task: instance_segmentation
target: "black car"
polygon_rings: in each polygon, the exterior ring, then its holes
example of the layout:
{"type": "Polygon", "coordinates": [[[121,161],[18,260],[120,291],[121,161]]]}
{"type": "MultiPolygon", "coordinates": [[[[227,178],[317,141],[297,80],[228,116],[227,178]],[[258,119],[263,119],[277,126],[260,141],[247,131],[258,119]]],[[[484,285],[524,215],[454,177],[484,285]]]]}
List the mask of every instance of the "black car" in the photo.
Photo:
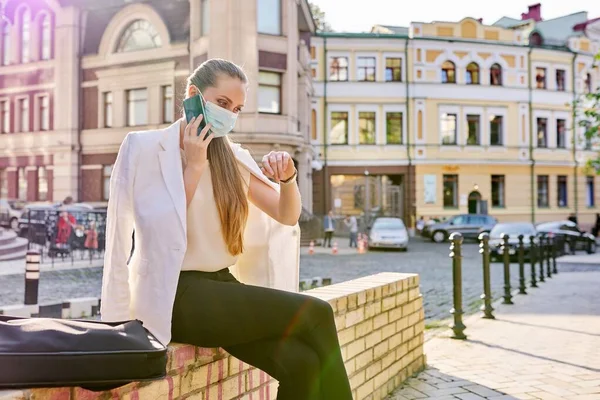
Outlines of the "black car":
{"type": "Polygon", "coordinates": [[[421,234],[425,237],[430,239],[436,243],[440,243],[446,241],[452,233],[457,232],[462,234],[463,238],[468,239],[477,239],[480,233],[485,232],[489,232],[497,222],[495,218],[488,215],[478,214],[463,214],[452,217],[446,221],[425,226],[421,234]]]}
{"type": "Polygon", "coordinates": [[[574,254],[578,250],[583,250],[590,254],[596,253],[596,242],[594,237],[590,233],[582,231],[578,228],[577,224],[571,221],[566,220],[564,221],[555,221],[537,224],[536,228],[539,234],[545,237],[552,236],[557,242],[557,246],[559,254],[574,254]]]}
{"type": "Polygon", "coordinates": [[[518,222],[514,223],[499,223],[494,226],[490,233],[490,239],[489,243],[490,247],[490,258],[493,260],[501,260],[503,256],[503,249],[502,245],[503,241],[502,237],[505,233],[509,235],[508,250],[511,259],[515,259],[518,255],[519,247],[519,235],[523,235],[524,252],[525,260],[529,259],[531,244],[531,236],[534,236],[534,245],[538,243],[537,233],[535,226],[530,223],[525,223],[518,222]]]}

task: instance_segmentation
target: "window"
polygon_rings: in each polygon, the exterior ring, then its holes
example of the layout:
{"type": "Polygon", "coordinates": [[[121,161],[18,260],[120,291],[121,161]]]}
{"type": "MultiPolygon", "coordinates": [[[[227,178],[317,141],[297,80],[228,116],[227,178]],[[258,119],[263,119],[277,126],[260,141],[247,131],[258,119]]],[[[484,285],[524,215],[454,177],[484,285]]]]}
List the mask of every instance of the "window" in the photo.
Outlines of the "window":
{"type": "Polygon", "coordinates": [[[492,175],[491,178],[492,207],[498,207],[502,208],[505,207],[505,175],[492,175]]]}
{"type": "Polygon", "coordinates": [[[7,198],[8,196],[8,183],[7,170],[5,169],[0,169],[0,198],[7,198]]]}
{"type": "Polygon", "coordinates": [[[538,148],[546,148],[548,147],[547,136],[547,118],[537,118],[537,140],[538,148]]]}
{"type": "Polygon", "coordinates": [[[457,145],[457,114],[442,114],[441,124],[442,144],[445,145],[457,145]]]}
{"type": "Polygon", "coordinates": [[[9,65],[11,60],[11,45],[10,47],[11,42],[10,27],[9,23],[5,21],[2,27],[2,65],[9,65]]]}
{"type": "Polygon", "coordinates": [[[479,84],[480,82],[480,73],[478,64],[474,62],[472,62],[467,66],[466,73],[467,71],[466,78],[466,83],[469,84],[479,84]]]}
{"type": "Polygon", "coordinates": [[[172,84],[162,87],[163,119],[163,123],[169,123],[173,122],[174,116],[173,88],[172,84]]]}
{"type": "Polygon", "coordinates": [[[29,123],[29,99],[27,98],[23,98],[18,100],[19,111],[20,121],[20,132],[27,132],[30,130],[29,123]]]}
{"type": "Polygon", "coordinates": [[[402,112],[387,112],[386,115],[386,144],[402,144],[403,140],[403,131],[402,133],[403,125],[403,116],[402,112]]]}
{"type": "Polygon", "coordinates": [[[539,89],[545,89],[547,88],[546,81],[546,68],[542,68],[538,67],[536,69],[536,88],[539,89]]]}
{"type": "Polygon", "coordinates": [[[329,80],[334,81],[348,81],[348,57],[332,57],[330,63],[330,69],[329,80]]]}
{"type": "Polygon", "coordinates": [[[281,73],[259,71],[258,111],[264,113],[281,114],[281,73]]]}
{"type": "Polygon", "coordinates": [[[502,67],[497,63],[496,63],[491,66],[490,71],[490,84],[493,86],[502,86],[502,67]]]}
{"type": "Polygon", "coordinates": [[[102,169],[102,199],[103,201],[107,201],[109,200],[110,190],[110,179],[113,167],[113,165],[104,165],[102,169]]]}
{"type": "Polygon", "coordinates": [[[556,69],[556,85],[557,91],[564,91],[566,90],[565,83],[565,70],[560,69],[556,69]]]}
{"type": "Polygon", "coordinates": [[[113,125],[113,96],[112,92],[104,92],[103,95],[104,118],[104,127],[112,127],[113,125]]]}
{"type": "Polygon", "coordinates": [[[315,141],[318,139],[317,136],[317,114],[316,110],[312,109],[311,112],[311,138],[314,142],[315,141]]]}
{"type": "Polygon", "coordinates": [[[9,133],[10,131],[10,104],[9,100],[4,100],[0,102],[0,120],[1,128],[0,133],[9,133]]]}
{"type": "Polygon", "coordinates": [[[17,194],[18,200],[21,200],[26,201],[27,199],[27,179],[26,172],[24,167],[21,167],[17,169],[17,185],[18,185],[17,189],[17,194]]]}
{"type": "Polygon", "coordinates": [[[129,126],[146,125],[148,120],[147,97],[147,89],[134,89],[127,91],[127,125],[129,126]]]}
{"type": "Polygon", "coordinates": [[[537,204],[539,208],[545,208],[549,207],[548,194],[548,175],[537,175],[537,204]]]}
{"type": "Polygon", "coordinates": [[[557,142],[557,148],[566,148],[566,121],[563,119],[558,119],[556,120],[557,142]]]}
{"type": "Polygon", "coordinates": [[[375,57],[358,57],[357,63],[358,65],[358,81],[375,81],[376,72],[376,61],[375,57]]]}
{"type": "Polygon", "coordinates": [[[363,144],[372,145],[376,143],[376,112],[358,112],[359,120],[359,144],[363,144]]]}
{"type": "Polygon", "coordinates": [[[583,122],[584,130],[584,141],[585,139],[584,146],[584,150],[592,150],[592,137],[596,136],[594,131],[590,132],[588,132],[592,126],[592,125],[590,121],[585,121],[583,122]]]}
{"type": "Polygon", "coordinates": [[[386,58],[385,76],[385,80],[387,81],[402,82],[402,58],[386,58]]]}
{"type": "Polygon", "coordinates": [[[26,63],[30,61],[30,24],[31,14],[29,9],[25,9],[22,14],[21,21],[21,63],[26,63]]]}
{"type": "Polygon", "coordinates": [[[467,145],[480,145],[480,116],[476,115],[468,114],[467,117],[468,134],[467,139],[467,145]]]}
{"type": "Polygon", "coordinates": [[[314,46],[310,46],[310,56],[311,60],[316,60],[316,47],[314,46]]]}
{"type": "Polygon", "coordinates": [[[49,96],[46,95],[39,98],[39,128],[41,131],[45,131],[49,130],[50,121],[49,104],[49,96]]]}
{"type": "Polygon", "coordinates": [[[454,208],[458,207],[458,175],[443,175],[443,207],[449,207],[454,208]]]}
{"type": "Polygon", "coordinates": [[[201,0],[201,36],[205,36],[209,35],[210,29],[210,0],[201,0]]]}
{"type": "Polygon", "coordinates": [[[453,62],[449,61],[445,61],[442,65],[442,83],[456,83],[455,65],[453,62]]]}
{"type": "Polygon", "coordinates": [[[153,25],[147,20],[138,19],[132,22],[125,30],[121,36],[116,49],[117,52],[123,52],[138,51],[161,47],[162,44],[161,39],[153,25]]]}
{"type": "Polygon", "coordinates": [[[38,184],[37,185],[38,189],[37,198],[38,201],[48,201],[48,184],[47,171],[45,167],[39,167],[37,173],[38,184]]]}
{"type": "Polygon", "coordinates": [[[491,115],[490,118],[490,145],[495,146],[503,146],[503,116],[491,115]]]}
{"type": "Polygon", "coordinates": [[[257,18],[258,32],[260,33],[276,35],[281,35],[281,0],[258,0],[257,11],[258,13],[257,18]]]}
{"type": "Polygon", "coordinates": [[[589,207],[594,207],[595,205],[595,185],[594,176],[587,176],[586,179],[586,206],[589,207]]]}
{"type": "Polygon", "coordinates": [[[348,144],[348,112],[331,112],[331,120],[330,143],[333,144],[348,144]]]}
{"type": "Polygon", "coordinates": [[[50,18],[48,15],[44,15],[41,24],[41,57],[40,55],[41,60],[49,60],[51,57],[51,27],[50,18]]]}
{"type": "Polygon", "coordinates": [[[585,88],[586,93],[592,93],[592,78],[590,73],[586,73],[586,77],[584,82],[585,88]]]}
{"type": "Polygon", "coordinates": [[[567,207],[568,205],[568,195],[567,180],[567,176],[561,175],[557,177],[557,205],[560,207],[567,207]]]}

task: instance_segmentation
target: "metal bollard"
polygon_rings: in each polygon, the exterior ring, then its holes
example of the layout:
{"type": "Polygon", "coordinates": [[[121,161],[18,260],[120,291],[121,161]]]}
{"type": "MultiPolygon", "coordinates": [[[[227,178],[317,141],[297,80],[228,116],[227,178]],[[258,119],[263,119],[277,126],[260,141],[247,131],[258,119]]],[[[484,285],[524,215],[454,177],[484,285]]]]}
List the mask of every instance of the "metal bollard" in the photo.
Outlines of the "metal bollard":
{"type": "Polygon", "coordinates": [[[536,236],[532,235],[529,237],[530,241],[530,257],[531,275],[531,279],[530,286],[535,288],[539,286],[537,286],[536,275],[536,253],[537,249],[535,243],[535,237],[536,236]]]}
{"type": "Polygon", "coordinates": [[[449,255],[452,259],[453,277],[453,307],[450,311],[454,318],[453,323],[449,326],[453,331],[451,338],[463,340],[467,338],[463,331],[467,328],[462,321],[463,310],[462,309],[462,249],[461,249],[463,238],[461,234],[455,232],[450,237],[451,246],[449,255]]]}
{"type": "Polygon", "coordinates": [[[539,238],[538,252],[539,266],[539,282],[545,282],[544,261],[544,246],[545,240],[543,235],[542,234],[539,238]]]}
{"type": "Polygon", "coordinates": [[[509,234],[503,234],[502,237],[503,242],[502,245],[503,252],[504,270],[504,295],[503,304],[514,304],[511,299],[512,299],[510,281],[510,271],[509,234]]]}
{"type": "Polygon", "coordinates": [[[39,283],[40,271],[40,253],[35,250],[28,250],[26,256],[25,286],[24,305],[33,305],[38,304],[39,283]]]}
{"type": "Polygon", "coordinates": [[[558,242],[554,236],[552,239],[551,255],[553,266],[553,274],[557,274],[558,273],[557,269],[556,254],[557,246],[557,242],[558,242]]]}
{"type": "Polygon", "coordinates": [[[485,302],[481,307],[481,311],[485,314],[481,318],[490,319],[495,319],[493,312],[493,308],[491,304],[491,294],[490,271],[490,261],[489,238],[489,233],[483,233],[479,236],[480,244],[480,253],[482,254],[483,270],[483,285],[484,291],[480,298],[485,302]]]}
{"type": "Polygon", "coordinates": [[[524,235],[518,235],[519,245],[518,261],[519,263],[519,294],[527,294],[526,290],[525,279],[525,272],[524,257],[525,253],[524,242],[524,235]]]}

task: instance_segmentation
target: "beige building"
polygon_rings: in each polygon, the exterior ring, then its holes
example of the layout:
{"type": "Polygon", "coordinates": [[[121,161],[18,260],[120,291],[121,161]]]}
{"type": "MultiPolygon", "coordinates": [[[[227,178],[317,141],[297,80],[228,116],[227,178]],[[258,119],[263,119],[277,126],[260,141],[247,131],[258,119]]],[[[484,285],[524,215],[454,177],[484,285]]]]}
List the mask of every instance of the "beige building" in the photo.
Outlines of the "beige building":
{"type": "Polygon", "coordinates": [[[247,146],[258,160],[271,149],[287,150],[297,163],[301,192],[309,210],[312,203],[312,168],[313,154],[309,139],[311,83],[309,44],[315,29],[307,0],[254,0],[241,2],[232,0],[148,1],[85,0],[73,1],[40,0],[34,4],[24,0],[11,0],[5,10],[8,20],[2,24],[4,36],[0,47],[4,56],[0,68],[0,109],[3,113],[0,140],[0,185],[2,196],[30,200],[60,200],[69,194],[82,201],[104,201],[108,199],[108,184],[112,166],[122,139],[129,131],[161,128],[167,126],[180,116],[187,75],[204,60],[215,57],[227,58],[243,66],[250,80],[247,103],[230,138],[247,146]]]}
{"type": "Polygon", "coordinates": [[[589,18],[585,11],[550,20],[542,20],[540,4],[532,6],[520,19],[505,17],[490,25],[472,18],[446,22],[412,22],[409,27],[375,26],[370,33],[325,33],[312,40],[315,95],[312,110],[315,123],[312,138],[324,167],[314,178],[314,209],[317,214],[331,209],[340,214],[362,214],[368,209],[375,214],[400,215],[411,225],[419,217],[446,217],[461,213],[488,213],[503,221],[542,221],[562,219],[575,212],[584,226],[593,222],[600,203],[599,178],[584,168],[587,160],[598,156],[600,143],[585,140],[582,109],[573,108],[573,101],[600,86],[600,72],[593,58],[600,49],[599,20],[589,18]]]}

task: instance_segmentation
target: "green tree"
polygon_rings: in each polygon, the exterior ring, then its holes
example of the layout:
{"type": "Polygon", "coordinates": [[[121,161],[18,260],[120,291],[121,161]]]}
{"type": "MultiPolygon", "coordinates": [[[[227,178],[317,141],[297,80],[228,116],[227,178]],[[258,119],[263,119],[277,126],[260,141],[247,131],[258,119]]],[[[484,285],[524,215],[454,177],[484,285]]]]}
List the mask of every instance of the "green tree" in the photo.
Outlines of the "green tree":
{"type": "MultiPolygon", "coordinates": [[[[587,143],[600,142],[600,85],[593,90],[591,92],[581,96],[581,98],[575,101],[575,110],[578,121],[578,125],[585,128],[585,139],[587,143]]],[[[600,151],[596,157],[588,161],[588,168],[596,172],[596,174],[600,174],[600,151]]],[[[595,56],[593,68],[598,66],[600,62],[600,53],[595,56]]]]}
{"type": "Polygon", "coordinates": [[[325,12],[321,10],[319,6],[309,1],[311,12],[316,23],[318,33],[319,32],[332,32],[333,30],[329,24],[326,20],[325,12]]]}

